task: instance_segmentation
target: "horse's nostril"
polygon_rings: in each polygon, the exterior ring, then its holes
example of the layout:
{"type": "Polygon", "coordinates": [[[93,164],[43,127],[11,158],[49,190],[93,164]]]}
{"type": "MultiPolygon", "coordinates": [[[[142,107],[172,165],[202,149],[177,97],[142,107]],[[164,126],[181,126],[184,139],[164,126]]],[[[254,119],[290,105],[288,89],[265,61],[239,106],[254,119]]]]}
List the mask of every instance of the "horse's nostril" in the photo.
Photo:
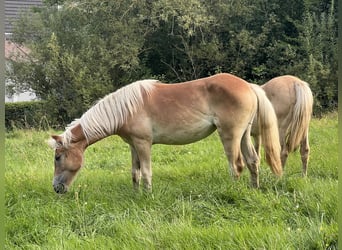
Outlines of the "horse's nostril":
{"type": "Polygon", "coordinates": [[[61,183],[57,183],[59,184],[54,185],[54,189],[56,193],[61,194],[65,193],[66,191],[65,185],[61,183]]]}

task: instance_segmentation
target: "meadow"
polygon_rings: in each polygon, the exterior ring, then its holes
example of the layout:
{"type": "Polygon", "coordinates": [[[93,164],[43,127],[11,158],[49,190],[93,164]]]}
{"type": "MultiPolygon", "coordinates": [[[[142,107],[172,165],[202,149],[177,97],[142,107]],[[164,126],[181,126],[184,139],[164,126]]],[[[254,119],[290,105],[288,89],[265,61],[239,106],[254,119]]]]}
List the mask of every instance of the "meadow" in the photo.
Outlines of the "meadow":
{"type": "Polygon", "coordinates": [[[298,152],[291,154],[286,165],[284,176],[280,179],[275,178],[263,159],[260,174],[260,189],[252,189],[249,184],[249,172],[246,168],[240,180],[234,181],[229,175],[227,161],[217,133],[199,142],[183,146],[154,145],[152,152],[153,180],[153,193],[134,192],[132,188],[129,146],[116,136],[107,138],[87,148],[85,165],[67,194],[59,195],[54,192],[52,187],[53,167],[53,151],[47,146],[46,141],[50,134],[61,132],[49,131],[17,130],[6,133],[5,144],[5,208],[6,212],[5,227],[5,249],[337,249],[338,227],[337,223],[338,183],[338,133],[337,112],[311,121],[310,132],[311,155],[307,178],[302,178],[300,156],[298,152]]]}

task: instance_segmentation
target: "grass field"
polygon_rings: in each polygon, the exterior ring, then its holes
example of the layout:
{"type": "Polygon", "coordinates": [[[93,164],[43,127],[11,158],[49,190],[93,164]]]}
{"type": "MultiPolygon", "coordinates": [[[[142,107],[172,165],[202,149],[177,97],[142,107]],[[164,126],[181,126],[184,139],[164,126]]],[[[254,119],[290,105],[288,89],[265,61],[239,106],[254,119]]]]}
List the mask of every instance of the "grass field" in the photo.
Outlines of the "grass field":
{"type": "Polygon", "coordinates": [[[271,173],[269,167],[262,162],[260,181],[261,188],[257,190],[249,188],[249,172],[245,170],[240,181],[233,181],[227,170],[227,163],[222,146],[216,133],[202,141],[187,146],[171,146],[155,145],[152,152],[153,174],[153,193],[136,193],[132,190],[129,146],[118,137],[110,137],[91,146],[86,152],[86,163],[69,192],[64,195],[56,195],[52,188],[53,166],[53,152],[45,143],[51,131],[46,132],[28,131],[14,131],[6,134],[5,155],[6,162],[5,179],[6,238],[5,249],[337,249],[337,209],[338,163],[337,114],[333,113],[321,119],[314,119],[311,124],[310,136],[311,154],[307,178],[302,178],[300,158],[298,152],[290,155],[283,179],[277,180],[271,173]]]}

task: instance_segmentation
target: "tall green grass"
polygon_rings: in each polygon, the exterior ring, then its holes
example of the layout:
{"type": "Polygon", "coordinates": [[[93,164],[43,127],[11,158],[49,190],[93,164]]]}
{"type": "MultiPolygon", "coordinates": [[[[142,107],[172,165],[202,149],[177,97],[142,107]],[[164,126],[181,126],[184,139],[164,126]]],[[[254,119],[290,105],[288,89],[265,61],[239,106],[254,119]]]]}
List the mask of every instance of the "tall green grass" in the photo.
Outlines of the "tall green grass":
{"type": "Polygon", "coordinates": [[[52,188],[53,166],[53,152],[45,143],[50,133],[56,132],[16,131],[6,134],[5,206],[6,210],[6,249],[337,249],[337,195],[338,173],[337,138],[337,114],[333,114],[320,119],[313,119],[310,130],[311,154],[307,178],[301,178],[301,164],[298,152],[290,155],[283,179],[277,180],[271,173],[270,169],[263,160],[260,178],[261,189],[256,190],[249,187],[249,171],[245,170],[240,180],[234,181],[229,175],[227,162],[217,133],[195,144],[180,146],[154,145],[152,154],[153,172],[153,190],[152,194],[141,192],[136,193],[132,190],[129,147],[117,137],[110,137],[91,146],[86,152],[86,163],[73,185],[69,193],[62,195],[55,194],[52,188]]]}

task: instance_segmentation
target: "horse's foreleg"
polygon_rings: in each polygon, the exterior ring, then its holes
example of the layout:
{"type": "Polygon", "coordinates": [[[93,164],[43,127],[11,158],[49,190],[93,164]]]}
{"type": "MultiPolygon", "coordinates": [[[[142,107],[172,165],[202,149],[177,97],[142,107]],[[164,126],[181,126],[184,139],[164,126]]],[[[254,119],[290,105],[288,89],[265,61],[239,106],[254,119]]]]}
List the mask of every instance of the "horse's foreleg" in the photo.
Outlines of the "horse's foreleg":
{"type": "Polygon", "coordinates": [[[152,189],[152,179],[151,158],[151,144],[149,141],[138,139],[139,140],[134,140],[134,147],[138,157],[140,165],[140,171],[142,179],[143,179],[144,187],[147,191],[151,191],[152,189]]]}
{"type": "Polygon", "coordinates": [[[129,147],[131,148],[132,166],[132,176],[133,188],[137,190],[139,189],[140,182],[141,176],[140,166],[140,162],[137,154],[136,151],[133,146],[129,147]]]}
{"type": "MultiPolygon", "coordinates": [[[[251,183],[252,187],[258,188],[259,186],[259,170],[260,160],[259,156],[253,146],[250,135],[250,131],[251,130],[247,129],[242,138],[241,143],[241,147],[242,153],[245,159],[246,163],[251,175],[251,183]]],[[[260,136],[256,137],[260,139],[260,136]]]]}
{"type": "Polygon", "coordinates": [[[240,176],[243,170],[244,166],[243,156],[241,152],[240,151],[239,156],[237,163],[237,170],[238,176],[240,176]]]}
{"type": "Polygon", "coordinates": [[[307,167],[309,158],[310,150],[309,142],[308,137],[308,132],[306,132],[306,134],[302,141],[301,140],[300,151],[302,163],[302,173],[303,177],[307,176],[307,167]]]}

